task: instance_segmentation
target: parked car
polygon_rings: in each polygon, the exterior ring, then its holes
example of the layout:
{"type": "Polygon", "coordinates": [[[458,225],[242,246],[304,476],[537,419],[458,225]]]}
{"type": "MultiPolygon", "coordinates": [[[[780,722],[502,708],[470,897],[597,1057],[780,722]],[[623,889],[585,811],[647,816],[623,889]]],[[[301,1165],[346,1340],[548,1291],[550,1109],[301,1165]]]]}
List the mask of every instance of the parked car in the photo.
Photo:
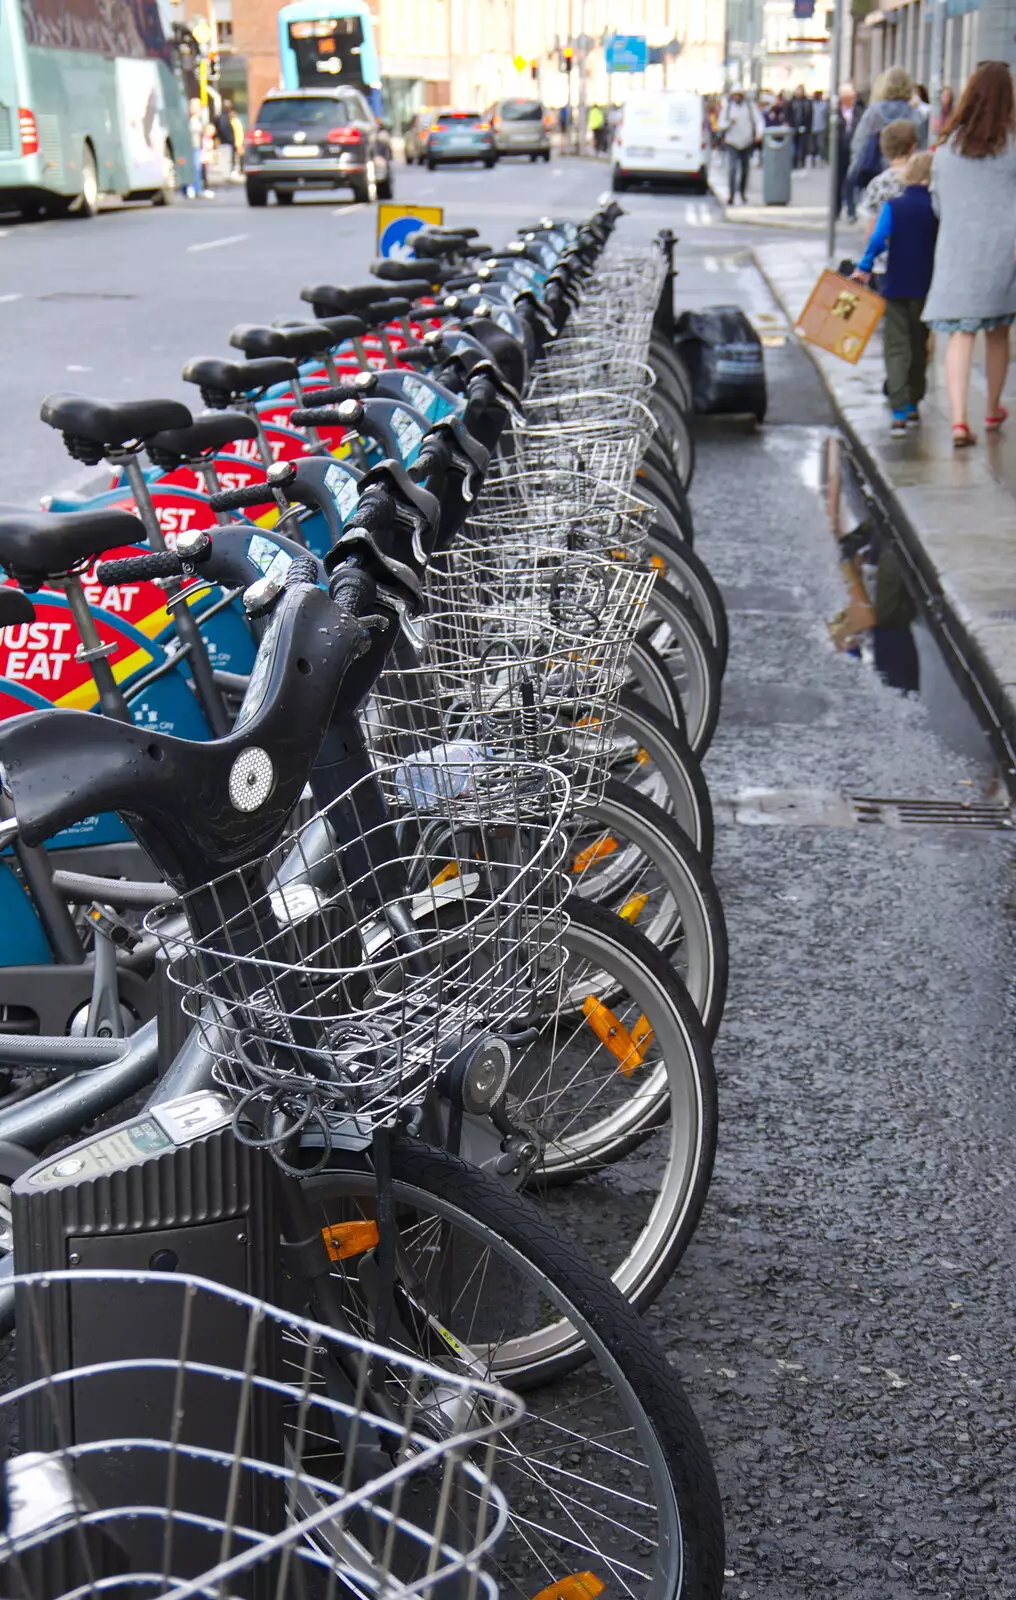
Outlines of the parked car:
{"type": "Polygon", "coordinates": [[[425,163],[430,127],[437,114],[435,108],[425,108],[417,112],[405,127],[404,140],[406,162],[411,165],[415,162],[425,163]]]}
{"type": "Polygon", "coordinates": [[[450,161],[481,160],[488,168],[493,167],[498,158],[490,122],[477,111],[448,110],[437,112],[429,128],[425,163],[431,171],[440,163],[450,161]]]}
{"type": "Polygon", "coordinates": [[[279,204],[291,204],[298,190],[349,188],[357,201],[371,203],[377,198],[391,199],[393,195],[393,167],[390,137],[361,94],[353,88],[270,90],[247,135],[244,164],[248,204],[263,207],[273,189],[279,204]]]}
{"type": "Polygon", "coordinates": [[[701,193],[708,192],[708,166],[711,137],[703,97],[697,93],[663,90],[635,92],[625,103],[615,130],[610,154],[613,190],[623,190],[633,182],[680,178],[693,180],[701,193]]]}
{"type": "Polygon", "coordinates": [[[541,102],[533,99],[507,98],[496,103],[491,109],[489,115],[498,155],[528,155],[533,162],[541,157],[545,161],[550,161],[550,137],[547,113],[541,102]]]}

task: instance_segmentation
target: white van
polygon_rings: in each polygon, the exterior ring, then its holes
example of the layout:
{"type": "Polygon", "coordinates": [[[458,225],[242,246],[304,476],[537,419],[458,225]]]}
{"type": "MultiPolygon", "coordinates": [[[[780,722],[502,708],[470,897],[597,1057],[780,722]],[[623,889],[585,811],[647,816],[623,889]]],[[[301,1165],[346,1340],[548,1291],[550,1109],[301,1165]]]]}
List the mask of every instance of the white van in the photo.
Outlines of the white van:
{"type": "Polygon", "coordinates": [[[623,106],[611,149],[612,187],[615,191],[626,189],[632,182],[656,179],[679,178],[694,180],[700,193],[708,190],[709,132],[703,97],[697,93],[663,90],[635,92],[623,106]]]}

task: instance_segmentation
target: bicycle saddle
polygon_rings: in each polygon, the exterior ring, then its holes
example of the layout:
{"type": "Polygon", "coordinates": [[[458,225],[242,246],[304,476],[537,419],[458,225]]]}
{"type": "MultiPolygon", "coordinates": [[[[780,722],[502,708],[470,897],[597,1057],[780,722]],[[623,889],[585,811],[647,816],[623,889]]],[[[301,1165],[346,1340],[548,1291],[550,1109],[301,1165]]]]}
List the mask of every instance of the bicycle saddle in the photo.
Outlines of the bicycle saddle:
{"type": "Polygon", "coordinates": [[[455,269],[436,262],[429,262],[414,260],[405,261],[381,258],[372,262],[370,270],[374,276],[380,279],[401,284],[427,281],[429,293],[433,285],[440,285],[450,277],[455,275],[455,269]]]}
{"type": "Polygon", "coordinates": [[[445,227],[441,225],[431,224],[427,231],[434,236],[461,238],[467,240],[474,240],[479,238],[479,229],[473,226],[467,226],[445,227]]]}
{"type": "Polygon", "coordinates": [[[251,418],[240,413],[227,411],[199,417],[187,428],[170,429],[159,432],[148,441],[147,452],[156,465],[175,465],[181,462],[200,461],[204,456],[213,454],[225,444],[238,440],[257,438],[257,426],[251,418]]]}
{"type": "Polygon", "coordinates": [[[438,235],[419,231],[408,236],[407,242],[417,257],[428,259],[436,259],[464,254],[468,247],[465,237],[460,234],[438,235]]]}
{"type": "Polygon", "coordinates": [[[276,319],[274,326],[285,331],[291,331],[298,328],[317,327],[328,331],[331,337],[330,342],[331,346],[361,337],[367,330],[367,326],[360,317],[351,314],[317,318],[313,324],[295,317],[291,319],[276,319]]]}
{"type": "Polygon", "coordinates": [[[196,358],[185,365],[182,374],[184,380],[199,385],[204,404],[217,411],[224,410],[240,398],[252,392],[261,391],[280,383],[289,382],[298,376],[298,366],[294,361],[281,357],[266,357],[242,363],[215,358],[196,358]]]}
{"type": "Polygon", "coordinates": [[[4,585],[0,590],[0,628],[15,624],[32,621],[35,616],[35,608],[29,596],[19,588],[4,585]]]}
{"type": "Polygon", "coordinates": [[[40,412],[41,420],[64,434],[67,440],[82,440],[94,445],[113,447],[148,438],[164,429],[189,427],[192,421],[191,413],[185,405],[175,400],[159,399],[117,402],[94,399],[74,393],[54,393],[44,398],[40,412]]]}
{"type": "Polygon", "coordinates": [[[137,544],[145,538],[138,518],[121,509],[104,507],[72,513],[22,512],[0,514],[0,564],[23,584],[36,588],[54,575],[67,572],[90,558],[120,546],[137,544]]]}
{"type": "Polygon", "coordinates": [[[254,358],[280,356],[297,361],[329,350],[334,342],[330,330],[317,323],[305,323],[295,327],[287,328],[259,325],[239,325],[230,331],[229,344],[243,351],[246,356],[254,358]]]}

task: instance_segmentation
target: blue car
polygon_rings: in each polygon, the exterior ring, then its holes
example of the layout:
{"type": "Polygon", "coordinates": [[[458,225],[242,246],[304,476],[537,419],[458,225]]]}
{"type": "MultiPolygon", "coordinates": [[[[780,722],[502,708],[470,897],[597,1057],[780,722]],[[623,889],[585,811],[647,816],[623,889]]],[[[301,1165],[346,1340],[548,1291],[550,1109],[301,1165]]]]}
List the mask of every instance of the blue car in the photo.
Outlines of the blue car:
{"type": "Polygon", "coordinates": [[[481,161],[489,168],[494,166],[498,158],[494,137],[490,122],[477,111],[442,111],[435,114],[430,126],[426,150],[426,161],[429,170],[434,170],[439,163],[454,161],[481,161]]]}

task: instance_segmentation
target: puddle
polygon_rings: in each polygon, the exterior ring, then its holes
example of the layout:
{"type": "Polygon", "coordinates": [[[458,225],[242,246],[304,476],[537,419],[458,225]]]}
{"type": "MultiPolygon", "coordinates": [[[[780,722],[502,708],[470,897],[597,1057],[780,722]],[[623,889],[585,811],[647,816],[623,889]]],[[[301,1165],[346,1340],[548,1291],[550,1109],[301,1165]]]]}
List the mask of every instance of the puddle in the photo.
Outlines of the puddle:
{"type": "Polygon", "coordinates": [[[957,684],[909,582],[909,574],[891,534],[865,493],[864,485],[842,437],[833,433],[797,463],[800,476],[818,488],[824,500],[830,533],[837,546],[845,597],[842,610],[827,622],[833,645],[873,669],[888,687],[900,693],[918,697],[928,710],[933,728],[946,745],[981,768],[979,775],[992,787],[1001,773],[987,732],[957,684]]]}

